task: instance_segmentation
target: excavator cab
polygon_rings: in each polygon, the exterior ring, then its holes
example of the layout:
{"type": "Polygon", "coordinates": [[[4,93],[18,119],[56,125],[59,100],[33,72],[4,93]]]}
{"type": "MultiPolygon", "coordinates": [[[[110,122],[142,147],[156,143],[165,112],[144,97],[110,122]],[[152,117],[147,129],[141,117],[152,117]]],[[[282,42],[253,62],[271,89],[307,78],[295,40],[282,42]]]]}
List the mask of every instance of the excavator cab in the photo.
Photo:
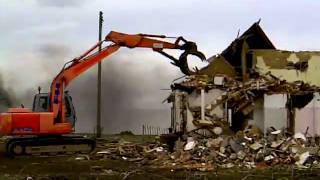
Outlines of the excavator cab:
{"type": "MultiPolygon", "coordinates": [[[[68,91],[67,90],[64,94],[64,99],[65,117],[66,121],[71,124],[72,128],[76,127],[75,126],[76,119],[76,115],[74,107],[72,102],[72,98],[68,93],[68,91]]],[[[33,103],[33,112],[49,112],[49,102],[50,96],[49,98],[49,93],[39,93],[35,95],[33,103]]]]}

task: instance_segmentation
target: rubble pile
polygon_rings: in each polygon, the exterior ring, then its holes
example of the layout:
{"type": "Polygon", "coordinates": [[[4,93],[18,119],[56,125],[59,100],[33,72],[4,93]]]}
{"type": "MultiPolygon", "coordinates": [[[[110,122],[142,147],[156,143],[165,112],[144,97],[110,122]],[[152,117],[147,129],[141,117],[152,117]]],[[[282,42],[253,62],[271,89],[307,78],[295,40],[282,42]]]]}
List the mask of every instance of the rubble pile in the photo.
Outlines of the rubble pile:
{"type": "Polygon", "coordinates": [[[301,133],[297,133],[292,136],[288,133],[282,130],[276,130],[270,127],[267,135],[263,136],[257,132],[256,128],[249,126],[244,131],[240,131],[234,135],[222,135],[212,138],[187,137],[186,141],[178,140],[175,144],[174,151],[170,152],[168,146],[159,142],[144,144],[138,144],[127,142],[118,142],[105,144],[100,143],[99,151],[92,155],[91,159],[120,159],[131,162],[135,162],[142,166],[146,165],[157,168],[173,169],[187,169],[205,171],[211,171],[217,168],[247,168],[272,167],[278,165],[295,165],[300,168],[307,167],[320,167],[319,141],[319,137],[307,138],[301,133]]]}

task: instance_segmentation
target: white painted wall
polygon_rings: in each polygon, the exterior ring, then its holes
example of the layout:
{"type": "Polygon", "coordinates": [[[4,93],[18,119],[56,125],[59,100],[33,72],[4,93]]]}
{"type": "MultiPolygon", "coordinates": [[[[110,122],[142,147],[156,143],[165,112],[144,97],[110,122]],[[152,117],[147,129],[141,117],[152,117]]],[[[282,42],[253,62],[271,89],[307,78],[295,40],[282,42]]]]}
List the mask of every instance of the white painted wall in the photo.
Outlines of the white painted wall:
{"type": "Polygon", "coordinates": [[[298,109],[295,110],[296,115],[295,116],[295,132],[299,132],[304,133],[309,126],[308,133],[311,136],[320,135],[320,97],[319,93],[315,93],[314,96],[313,100],[308,103],[304,108],[298,109]]]}
{"type": "Polygon", "coordinates": [[[278,94],[266,95],[265,93],[263,100],[258,101],[256,104],[253,117],[253,122],[252,124],[256,125],[262,132],[266,133],[267,128],[272,126],[273,127],[277,129],[287,128],[287,108],[286,110],[287,95],[285,94],[278,94]]]}
{"type": "Polygon", "coordinates": [[[287,96],[286,94],[280,94],[266,95],[265,93],[264,98],[264,119],[265,117],[264,132],[265,132],[268,127],[272,126],[277,129],[287,128],[287,110],[286,108],[287,96]]]}

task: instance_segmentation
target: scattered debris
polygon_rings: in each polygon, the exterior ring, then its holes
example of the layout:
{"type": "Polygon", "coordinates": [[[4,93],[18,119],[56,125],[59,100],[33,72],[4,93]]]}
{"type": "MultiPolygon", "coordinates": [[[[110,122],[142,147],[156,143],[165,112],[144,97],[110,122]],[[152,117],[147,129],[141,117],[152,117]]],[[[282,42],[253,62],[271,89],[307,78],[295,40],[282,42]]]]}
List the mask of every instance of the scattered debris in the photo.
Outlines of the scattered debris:
{"type": "Polygon", "coordinates": [[[79,155],[74,159],[77,160],[90,160],[90,157],[87,155],[79,155]]]}
{"type": "Polygon", "coordinates": [[[294,137],[296,139],[301,139],[305,141],[307,140],[305,136],[304,134],[303,136],[303,134],[299,132],[295,134],[294,137]]]}
{"type": "Polygon", "coordinates": [[[256,151],[257,150],[258,150],[263,147],[261,144],[256,142],[256,143],[250,145],[250,148],[256,151]]]}
{"type": "Polygon", "coordinates": [[[271,134],[276,135],[280,134],[281,132],[281,130],[277,130],[272,132],[271,133],[271,134]]]}
{"type": "Polygon", "coordinates": [[[239,132],[233,135],[226,135],[222,134],[215,138],[194,136],[187,137],[178,140],[175,145],[173,152],[169,151],[168,145],[158,142],[142,144],[137,144],[129,142],[122,143],[122,141],[111,143],[102,144],[102,150],[91,155],[90,159],[116,159],[136,163],[140,165],[147,165],[156,168],[162,168],[174,171],[184,169],[203,171],[211,171],[218,167],[223,168],[247,168],[249,169],[263,166],[286,165],[296,165],[297,167],[316,166],[320,168],[319,161],[320,161],[319,150],[319,144],[316,144],[312,141],[302,141],[303,137],[301,133],[291,136],[286,135],[276,129],[277,133],[271,133],[265,137],[260,134],[239,132]],[[269,135],[275,137],[269,139],[269,135]]]}
{"type": "Polygon", "coordinates": [[[304,165],[304,164],[310,156],[309,152],[306,152],[299,155],[299,161],[297,161],[297,164],[300,165],[304,165]]]}
{"type": "Polygon", "coordinates": [[[194,141],[192,137],[189,137],[188,140],[187,144],[185,145],[184,150],[187,151],[192,150],[196,145],[196,141],[194,141]]]}
{"type": "Polygon", "coordinates": [[[97,152],[97,154],[110,154],[112,153],[108,150],[105,150],[97,152]]]}

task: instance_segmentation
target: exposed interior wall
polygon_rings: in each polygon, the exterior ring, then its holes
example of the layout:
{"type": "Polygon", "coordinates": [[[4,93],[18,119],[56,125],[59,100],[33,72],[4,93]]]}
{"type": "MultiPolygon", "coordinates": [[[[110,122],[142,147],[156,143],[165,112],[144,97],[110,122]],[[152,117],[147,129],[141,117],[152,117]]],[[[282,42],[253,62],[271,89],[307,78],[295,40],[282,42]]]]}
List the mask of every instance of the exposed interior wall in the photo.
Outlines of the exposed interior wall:
{"type": "Polygon", "coordinates": [[[320,97],[319,93],[314,93],[314,97],[312,101],[311,101],[304,107],[300,109],[295,109],[295,132],[298,132],[305,133],[308,128],[307,134],[310,136],[320,135],[320,97]]]}
{"type": "Polygon", "coordinates": [[[286,107],[287,99],[287,95],[285,94],[275,94],[269,95],[265,94],[263,98],[256,101],[255,104],[255,108],[253,114],[253,120],[248,124],[252,124],[257,127],[265,134],[268,128],[272,126],[276,129],[280,129],[287,128],[287,111],[286,107]]]}
{"type": "Polygon", "coordinates": [[[252,120],[247,123],[250,124],[251,124],[255,126],[261,130],[262,132],[265,128],[264,123],[264,98],[261,98],[256,101],[255,102],[255,107],[253,113],[253,118],[252,120]]]}
{"type": "Polygon", "coordinates": [[[186,131],[189,132],[195,129],[197,129],[197,128],[194,124],[193,122],[194,118],[192,114],[190,109],[188,108],[190,107],[187,107],[187,111],[186,126],[186,131]]]}
{"type": "MultiPolygon", "coordinates": [[[[223,91],[219,89],[212,89],[207,92],[205,92],[205,106],[207,110],[210,108],[210,105],[215,104],[216,104],[218,97],[220,97],[222,95],[223,91]]],[[[201,95],[200,91],[194,91],[189,95],[188,96],[187,101],[190,108],[200,108],[201,106],[201,95]]],[[[210,109],[210,114],[214,114],[220,118],[223,118],[223,114],[224,108],[223,110],[222,106],[217,106],[217,107],[211,110],[210,109]]]]}
{"type": "MultiPolygon", "coordinates": [[[[210,114],[211,116],[215,116],[218,118],[223,118],[224,116],[224,110],[222,106],[222,105],[217,106],[214,108],[211,107],[212,105],[217,103],[217,99],[222,95],[223,91],[219,89],[212,89],[207,92],[205,92],[205,108],[206,114],[210,114]]],[[[193,121],[197,119],[193,116],[190,109],[201,109],[201,92],[196,90],[187,96],[188,107],[187,112],[188,110],[187,117],[187,131],[191,131],[197,128],[198,127],[194,125],[193,121]]],[[[209,120],[210,118],[205,117],[205,120],[209,120]]]]}
{"type": "Polygon", "coordinates": [[[296,52],[276,50],[252,50],[253,57],[253,67],[259,74],[264,74],[270,71],[272,75],[289,82],[293,82],[299,80],[309,84],[314,85],[320,86],[320,52],[315,51],[311,52],[302,51],[300,52],[296,52]]]}
{"type": "Polygon", "coordinates": [[[277,129],[280,129],[287,128],[287,110],[286,106],[287,100],[287,95],[285,94],[278,94],[266,95],[265,93],[264,98],[264,122],[265,120],[263,132],[266,132],[267,128],[272,126],[273,127],[277,129]]]}

